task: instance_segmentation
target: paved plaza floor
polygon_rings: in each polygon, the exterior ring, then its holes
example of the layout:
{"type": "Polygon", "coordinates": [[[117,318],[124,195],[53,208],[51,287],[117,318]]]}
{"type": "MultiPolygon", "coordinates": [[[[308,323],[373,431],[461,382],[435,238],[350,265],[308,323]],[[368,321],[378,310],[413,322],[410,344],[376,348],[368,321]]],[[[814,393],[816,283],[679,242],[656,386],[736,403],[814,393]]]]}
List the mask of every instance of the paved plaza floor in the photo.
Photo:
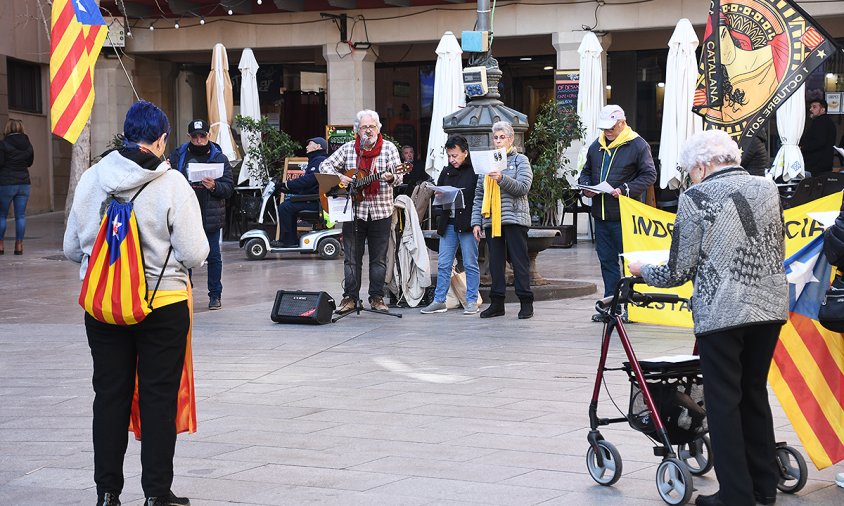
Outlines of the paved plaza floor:
{"type": "MultiPolygon", "coordinates": [[[[537,303],[534,319],[517,320],[518,305],[508,304],[506,316],[485,320],[456,311],[422,316],[417,309],[399,309],[402,319],[363,313],[326,326],[279,325],[269,320],[274,294],[279,288],[324,291],[341,298],[342,260],[328,261],[298,254],[272,255],[260,262],[248,261],[236,243],[224,243],[223,310],[208,312],[204,268],[196,271],[196,307],[193,344],[199,424],[198,433],[178,436],[173,491],[191,498],[194,505],[493,505],[661,505],[654,478],[659,459],[653,456],[651,441],[625,424],[615,424],[601,431],[621,452],[624,474],[613,487],[600,487],[590,478],[585,466],[587,415],[599,353],[600,325],[589,321],[597,295],[537,303]]],[[[0,505],[92,505],[95,501],[91,431],[91,361],[78,304],[78,268],[61,255],[62,214],[29,216],[24,256],[11,256],[11,240],[0,260],[0,505]]],[[[548,278],[589,280],[601,286],[592,242],[582,240],[575,248],[547,250],[538,257],[539,271],[548,278]]],[[[690,352],[694,343],[689,330],[636,324],[628,326],[638,357],[690,352]]],[[[808,485],[795,496],[779,494],[778,505],[844,504],[844,490],[835,486],[834,476],[844,465],[818,471],[810,464],[808,485]]],[[[629,384],[622,372],[610,373],[600,399],[599,414],[613,416],[627,408],[629,384]]],[[[124,468],[127,482],[121,498],[126,505],[141,505],[139,443],[130,440],[124,468]]],[[[803,450],[773,395],[777,437],[803,450]]],[[[718,487],[713,472],[693,481],[700,493],[713,493],[718,487]]],[[[610,365],[620,365],[624,356],[618,341],[611,346],[610,365]]]]}

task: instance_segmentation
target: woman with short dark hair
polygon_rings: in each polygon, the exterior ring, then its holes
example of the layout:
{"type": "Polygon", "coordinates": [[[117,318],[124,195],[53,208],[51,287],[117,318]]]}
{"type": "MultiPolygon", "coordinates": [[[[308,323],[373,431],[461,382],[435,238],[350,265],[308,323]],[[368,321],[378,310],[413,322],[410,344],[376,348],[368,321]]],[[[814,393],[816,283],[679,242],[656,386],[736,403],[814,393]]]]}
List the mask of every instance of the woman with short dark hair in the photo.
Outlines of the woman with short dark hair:
{"type": "Polygon", "coordinates": [[[4,130],[5,139],[0,144],[0,256],[5,253],[4,241],[7,225],[7,217],[10,208],[14,204],[15,226],[15,238],[14,255],[22,255],[25,230],[25,212],[30,194],[31,184],[28,168],[33,164],[34,157],[33,148],[26,134],[21,120],[9,119],[4,130]]]}
{"type": "Polygon", "coordinates": [[[170,127],[167,117],[157,106],[145,101],[137,101],[127,112],[124,124],[125,142],[121,149],[111,151],[82,175],[76,188],[64,238],[64,253],[67,258],[81,264],[80,279],[84,278],[108,198],[126,202],[132,199],[136,215],[147,287],[157,287],[152,300],[152,311],[141,321],[133,325],[106,324],[85,312],[85,325],[93,362],[93,386],[95,393],[93,411],[94,475],[99,505],[118,505],[124,483],[123,462],[128,440],[130,412],[136,378],[142,435],[141,452],[141,484],[147,500],[144,506],[189,505],[190,500],[175,496],[171,491],[176,434],[177,404],[191,318],[188,299],[188,269],[199,266],[208,255],[209,246],[203,230],[198,202],[185,178],[162,160],[170,127]]]}
{"type": "Polygon", "coordinates": [[[778,191],[772,180],[751,175],[739,165],[740,155],[738,147],[728,134],[719,130],[708,130],[692,136],[684,147],[679,161],[695,185],[680,195],[668,262],[664,265],[645,265],[635,262],[628,265],[632,274],[642,276],[649,285],[659,287],[678,286],[690,280],[693,284],[692,310],[702,370],[707,418],[720,490],[715,494],[697,497],[696,505],[736,505],[774,504],[780,475],[777,467],[773,423],[766,384],[768,372],[781,327],[788,318],[788,285],[784,272],[784,227],[778,191]]]}

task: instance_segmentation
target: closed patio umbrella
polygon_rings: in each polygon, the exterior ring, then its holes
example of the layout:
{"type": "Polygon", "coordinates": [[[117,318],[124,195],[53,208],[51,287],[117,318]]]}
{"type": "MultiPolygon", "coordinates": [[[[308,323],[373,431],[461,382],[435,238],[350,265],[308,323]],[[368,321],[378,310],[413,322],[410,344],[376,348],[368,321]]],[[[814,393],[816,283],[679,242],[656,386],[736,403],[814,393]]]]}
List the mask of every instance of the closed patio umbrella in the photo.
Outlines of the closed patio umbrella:
{"type": "Polygon", "coordinates": [[[597,124],[600,111],[604,104],[604,94],[603,77],[601,61],[601,54],[603,50],[597,37],[593,32],[587,30],[578,49],[580,56],[580,80],[578,92],[577,111],[584,128],[584,144],[579,154],[577,166],[578,170],[582,169],[586,159],[586,152],[589,146],[598,136],[597,124]]]}
{"type": "MultiPolygon", "coordinates": [[[[241,72],[240,103],[240,115],[257,121],[260,120],[261,115],[257,82],[257,73],[259,66],[251,49],[247,47],[243,52],[238,67],[241,72]]],[[[244,151],[244,155],[238,180],[238,185],[249,179],[249,186],[255,186],[260,185],[261,181],[257,181],[251,178],[249,172],[249,167],[261,162],[249,153],[250,149],[257,147],[261,140],[259,132],[244,129],[240,131],[241,145],[244,151]]]]}
{"type": "Polygon", "coordinates": [[[669,48],[666,75],[662,126],[659,151],[660,169],[660,188],[677,189],[682,181],[682,175],[678,168],[679,154],[683,145],[690,136],[702,130],[702,118],[691,110],[698,73],[695,51],[700,42],[689,20],[683,17],[677,24],[668,44],[669,48]]]}
{"type": "Polygon", "coordinates": [[[431,125],[427,148],[427,152],[425,168],[426,172],[436,180],[440,172],[447,162],[445,147],[447,136],[443,129],[443,121],[444,117],[455,112],[460,108],[465,106],[465,96],[462,78],[462,50],[456,38],[452,32],[446,31],[436,49],[437,59],[435,70],[433,103],[431,125]]]}
{"type": "Polygon", "coordinates": [[[781,142],[781,146],[775,157],[771,168],[767,174],[774,179],[780,177],[787,182],[794,179],[802,179],[805,175],[805,165],[802,153],[798,144],[804,128],[806,112],[805,97],[805,85],[801,85],[783,104],[776,112],[776,122],[781,142]]]}
{"type": "Polygon", "coordinates": [[[228,71],[229,67],[226,49],[220,42],[214,45],[211,70],[206,81],[206,94],[210,128],[209,136],[211,140],[219,144],[224,155],[231,161],[240,159],[234,141],[230,124],[233,113],[233,104],[232,85],[228,71]]]}

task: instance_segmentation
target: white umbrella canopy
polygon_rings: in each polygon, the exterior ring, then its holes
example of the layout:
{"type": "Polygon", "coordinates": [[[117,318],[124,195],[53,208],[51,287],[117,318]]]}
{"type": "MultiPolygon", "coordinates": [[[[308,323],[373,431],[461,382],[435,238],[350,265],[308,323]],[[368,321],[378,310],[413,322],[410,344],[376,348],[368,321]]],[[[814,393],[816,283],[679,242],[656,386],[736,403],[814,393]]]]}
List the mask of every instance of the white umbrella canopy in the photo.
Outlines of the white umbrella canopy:
{"type": "Polygon", "coordinates": [[[593,32],[587,30],[578,49],[580,56],[580,78],[577,103],[577,111],[585,131],[584,144],[578,157],[578,171],[582,168],[585,161],[587,148],[598,136],[597,124],[600,111],[604,104],[604,96],[603,75],[601,61],[601,55],[603,50],[597,37],[593,32]]]}
{"type": "MultiPolygon", "coordinates": [[[[260,120],[261,115],[257,81],[257,73],[259,66],[251,49],[246,47],[242,54],[238,67],[241,72],[240,103],[240,115],[257,121],[260,120]]],[[[249,186],[257,186],[262,182],[251,179],[248,168],[259,163],[257,159],[249,153],[250,149],[258,146],[261,140],[260,133],[245,128],[241,130],[241,145],[244,151],[244,156],[238,180],[238,185],[249,179],[249,186]]]]}
{"type": "Polygon", "coordinates": [[[776,155],[768,175],[774,179],[781,177],[785,182],[805,177],[805,166],[803,156],[798,144],[804,128],[806,112],[805,105],[805,85],[801,85],[783,104],[776,112],[777,117],[776,122],[781,142],[781,146],[776,155]]]}
{"type": "Polygon", "coordinates": [[[447,162],[445,147],[447,136],[443,129],[443,121],[444,117],[455,112],[460,108],[465,106],[465,96],[462,78],[462,50],[456,38],[451,31],[445,32],[436,49],[437,59],[435,70],[433,103],[430,134],[429,135],[425,168],[426,172],[436,180],[440,172],[447,162]]]}
{"type": "Polygon", "coordinates": [[[206,81],[206,96],[210,127],[209,138],[219,145],[224,155],[231,161],[239,159],[239,155],[235,146],[230,124],[233,113],[233,104],[232,85],[228,71],[229,67],[226,49],[220,42],[214,45],[211,70],[206,81]]]}
{"type": "Polygon", "coordinates": [[[698,66],[695,54],[699,41],[689,20],[683,17],[677,24],[668,44],[669,50],[667,61],[663,114],[659,153],[660,166],[660,188],[677,189],[684,178],[678,168],[679,154],[683,145],[690,136],[702,130],[702,118],[691,110],[698,73],[698,66]]]}

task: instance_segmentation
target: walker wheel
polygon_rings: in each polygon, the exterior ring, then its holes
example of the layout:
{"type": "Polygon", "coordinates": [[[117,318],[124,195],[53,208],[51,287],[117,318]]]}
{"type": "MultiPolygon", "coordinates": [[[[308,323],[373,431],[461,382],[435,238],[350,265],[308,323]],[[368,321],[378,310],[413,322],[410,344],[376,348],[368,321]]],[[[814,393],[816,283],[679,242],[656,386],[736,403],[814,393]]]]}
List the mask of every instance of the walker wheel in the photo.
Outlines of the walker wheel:
{"type": "Polygon", "coordinates": [[[260,260],[264,258],[267,253],[267,249],[266,245],[262,239],[256,238],[251,238],[245,245],[245,249],[247,257],[251,260],[260,260]]]}
{"type": "Polygon", "coordinates": [[[694,489],[692,476],[685,464],[677,458],[666,458],[660,464],[657,469],[656,478],[656,484],[658,492],[663,501],[670,505],[679,505],[686,504],[690,499],[694,489]]]}
{"type": "Polygon", "coordinates": [[[700,476],[705,474],[713,468],[712,451],[710,439],[706,434],[695,439],[689,444],[681,444],[677,446],[677,451],[678,459],[685,463],[690,473],[694,476],[700,476]]]}
{"type": "Polygon", "coordinates": [[[342,251],[340,243],[336,238],[328,237],[319,242],[318,247],[318,252],[320,257],[327,260],[334,259],[338,257],[342,251]]]}
{"type": "Polygon", "coordinates": [[[801,490],[806,484],[808,477],[808,472],[805,459],[801,453],[794,448],[784,444],[778,444],[776,451],[776,459],[780,474],[780,480],[777,487],[780,491],[792,494],[801,490]]]}
{"type": "Polygon", "coordinates": [[[610,486],[617,482],[621,476],[622,472],[622,460],[620,454],[614,445],[604,440],[599,440],[597,444],[600,450],[600,454],[603,462],[599,464],[596,452],[592,446],[588,448],[586,456],[586,463],[589,474],[598,484],[605,486],[610,486]]]}

